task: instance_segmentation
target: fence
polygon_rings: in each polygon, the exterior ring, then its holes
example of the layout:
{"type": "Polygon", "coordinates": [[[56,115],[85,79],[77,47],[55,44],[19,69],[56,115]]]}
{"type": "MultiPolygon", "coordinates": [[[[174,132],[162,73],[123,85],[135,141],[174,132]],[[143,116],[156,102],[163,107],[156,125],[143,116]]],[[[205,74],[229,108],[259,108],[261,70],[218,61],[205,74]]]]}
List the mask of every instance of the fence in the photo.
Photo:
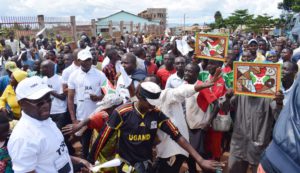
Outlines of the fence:
{"type": "Polygon", "coordinates": [[[150,25],[138,23],[134,23],[133,21],[126,22],[128,21],[122,21],[118,22],[112,21],[108,21],[108,22],[97,24],[96,28],[97,28],[96,32],[101,32],[104,37],[111,37],[113,36],[117,38],[118,39],[120,39],[120,36],[127,32],[131,34],[135,33],[139,33],[150,34],[156,36],[162,35],[164,32],[164,27],[161,25],[156,25],[152,24],[150,25]]]}
{"type": "Polygon", "coordinates": [[[46,17],[43,15],[36,16],[6,16],[0,17],[0,37],[7,37],[7,33],[12,30],[15,32],[16,39],[22,36],[36,37],[35,36],[41,29],[46,28],[44,35],[49,38],[53,38],[56,34],[60,34],[68,41],[76,41],[80,34],[83,32],[87,33],[90,36],[95,36],[97,32],[101,32],[104,37],[109,38],[113,36],[118,39],[127,31],[132,34],[137,33],[151,34],[157,36],[163,34],[164,30],[162,25],[150,25],[139,23],[135,23],[132,21],[122,21],[118,22],[112,21],[107,22],[100,25],[96,25],[96,21],[94,19],[90,21],[76,21],[75,16],[65,17],[46,17]]]}
{"type": "Polygon", "coordinates": [[[65,17],[46,17],[43,15],[39,15],[35,17],[33,16],[22,16],[18,17],[14,16],[6,16],[0,17],[0,26],[2,37],[5,36],[8,32],[13,30],[15,32],[15,36],[18,38],[21,36],[27,36],[32,37],[36,35],[41,29],[46,28],[44,35],[50,38],[54,37],[55,34],[60,34],[69,41],[76,41],[78,37],[82,32],[86,32],[89,36],[95,36],[96,34],[95,20],[87,21],[76,21],[75,16],[65,17]]]}

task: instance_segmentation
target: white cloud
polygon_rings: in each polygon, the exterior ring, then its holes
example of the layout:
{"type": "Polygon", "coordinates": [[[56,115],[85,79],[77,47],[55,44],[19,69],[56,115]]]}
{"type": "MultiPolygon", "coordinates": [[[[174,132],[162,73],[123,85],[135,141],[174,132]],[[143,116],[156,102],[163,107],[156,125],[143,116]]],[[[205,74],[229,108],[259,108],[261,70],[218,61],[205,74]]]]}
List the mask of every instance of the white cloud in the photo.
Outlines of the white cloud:
{"type": "Polygon", "coordinates": [[[57,16],[68,16],[75,15],[77,19],[90,21],[90,19],[104,17],[116,12],[123,10],[136,14],[148,8],[168,8],[168,19],[169,23],[183,23],[183,15],[186,14],[186,23],[201,23],[213,21],[213,16],[216,11],[221,11],[222,15],[226,17],[236,10],[239,9],[248,9],[249,13],[257,15],[266,13],[275,17],[279,17],[281,11],[277,9],[277,5],[281,0],[236,0],[176,0],[138,0],[109,0],[111,1],[103,0],[61,0],[57,1],[49,0],[0,0],[1,8],[0,6],[1,16],[35,16],[39,14],[43,14],[46,16],[56,17],[57,16]]]}

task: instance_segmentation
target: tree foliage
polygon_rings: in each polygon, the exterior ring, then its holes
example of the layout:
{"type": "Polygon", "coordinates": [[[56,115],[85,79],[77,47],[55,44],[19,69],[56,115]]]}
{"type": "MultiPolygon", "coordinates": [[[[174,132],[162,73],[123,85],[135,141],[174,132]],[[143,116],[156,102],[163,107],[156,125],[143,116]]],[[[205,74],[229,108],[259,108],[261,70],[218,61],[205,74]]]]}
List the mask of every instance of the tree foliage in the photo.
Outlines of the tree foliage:
{"type": "Polygon", "coordinates": [[[273,17],[266,14],[256,16],[256,18],[253,14],[249,14],[247,9],[241,9],[243,10],[238,10],[234,11],[231,15],[224,19],[222,17],[221,12],[217,11],[214,16],[215,18],[215,22],[209,25],[212,29],[221,28],[220,22],[221,23],[223,28],[224,27],[230,29],[231,31],[235,31],[239,26],[242,30],[242,28],[245,27],[250,31],[257,33],[261,33],[265,31],[267,29],[275,26],[279,27],[283,27],[281,26],[284,25],[284,20],[280,19],[273,19],[273,17]]]}
{"type": "Polygon", "coordinates": [[[222,28],[226,27],[221,13],[220,11],[216,11],[214,16],[215,22],[211,27],[216,28],[222,28]]]}
{"type": "Polygon", "coordinates": [[[264,15],[258,15],[255,19],[254,17],[247,26],[247,30],[248,29],[253,32],[257,33],[261,32],[265,32],[265,30],[274,26],[273,23],[274,25],[274,19],[273,21],[272,16],[268,16],[267,14],[262,14],[264,15]]]}
{"type": "Polygon", "coordinates": [[[278,3],[278,9],[283,9],[281,10],[296,12],[300,12],[300,0],[283,0],[283,2],[278,3]]]}
{"type": "Polygon", "coordinates": [[[288,11],[292,10],[293,1],[295,0],[283,0],[283,2],[279,2],[278,5],[278,9],[280,9],[288,11]]]}

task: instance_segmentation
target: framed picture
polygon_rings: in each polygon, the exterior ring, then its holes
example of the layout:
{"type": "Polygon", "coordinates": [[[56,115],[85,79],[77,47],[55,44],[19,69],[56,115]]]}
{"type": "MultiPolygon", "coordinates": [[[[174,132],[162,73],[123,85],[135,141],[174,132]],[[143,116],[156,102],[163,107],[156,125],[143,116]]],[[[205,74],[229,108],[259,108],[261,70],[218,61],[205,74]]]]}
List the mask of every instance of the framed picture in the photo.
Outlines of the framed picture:
{"type": "Polygon", "coordinates": [[[221,61],[225,61],[225,56],[227,55],[228,47],[228,41],[229,37],[224,35],[218,35],[201,33],[197,33],[196,36],[195,49],[196,57],[201,58],[217,60],[221,61]]]}
{"type": "Polygon", "coordinates": [[[234,69],[234,79],[233,83],[234,93],[240,95],[246,95],[260,97],[274,98],[276,92],[280,90],[281,80],[281,64],[274,64],[270,63],[266,64],[259,63],[243,62],[234,62],[233,71],[234,69]]]}

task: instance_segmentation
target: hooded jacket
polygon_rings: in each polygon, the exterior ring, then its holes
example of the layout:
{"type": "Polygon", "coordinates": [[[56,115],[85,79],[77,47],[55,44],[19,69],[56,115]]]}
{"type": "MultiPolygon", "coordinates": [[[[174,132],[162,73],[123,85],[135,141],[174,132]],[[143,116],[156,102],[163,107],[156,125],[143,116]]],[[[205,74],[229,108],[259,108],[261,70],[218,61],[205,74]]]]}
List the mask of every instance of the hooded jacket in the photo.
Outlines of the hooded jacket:
{"type": "Polygon", "coordinates": [[[297,80],[296,80],[291,92],[291,96],[287,103],[284,107],[280,114],[278,119],[275,125],[273,135],[273,140],[266,150],[266,156],[270,163],[275,167],[281,172],[296,173],[300,171],[300,76],[298,76],[297,80]]]}

